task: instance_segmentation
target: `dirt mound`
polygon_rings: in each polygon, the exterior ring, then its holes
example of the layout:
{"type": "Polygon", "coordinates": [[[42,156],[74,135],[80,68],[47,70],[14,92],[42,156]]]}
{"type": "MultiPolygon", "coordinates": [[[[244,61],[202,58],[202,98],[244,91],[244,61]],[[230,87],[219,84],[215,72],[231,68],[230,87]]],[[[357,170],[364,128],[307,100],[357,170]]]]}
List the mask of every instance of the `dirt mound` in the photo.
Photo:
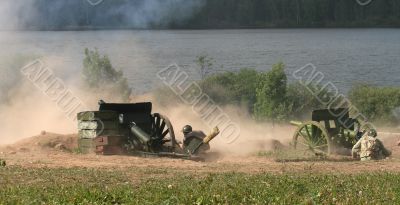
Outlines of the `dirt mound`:
{"type": "Polygon", "coordinates": [[[53,133],[42,131],[39,135],[24,139],[14,144],[4,147],[0,148],[0,150],[4,150],[10,152],[21,152],[38,151],[43,150],[54,149],[66,151],[73,151],[78,147],[77,142],[77,134],[70,134],[66,135],[53,133]]]}

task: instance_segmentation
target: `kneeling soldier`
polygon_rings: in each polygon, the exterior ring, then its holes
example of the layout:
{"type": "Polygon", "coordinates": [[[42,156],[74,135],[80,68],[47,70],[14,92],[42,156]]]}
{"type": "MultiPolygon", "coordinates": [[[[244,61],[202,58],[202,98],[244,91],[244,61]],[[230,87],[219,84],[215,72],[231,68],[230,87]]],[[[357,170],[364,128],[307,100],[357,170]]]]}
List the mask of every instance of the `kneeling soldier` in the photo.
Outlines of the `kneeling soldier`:
{"type": "Polygon", "coordinates": [[[361,159],[361,161],[372,160],[376,160],[385,159],[385,158],[390,156],[391,152],[385,148],[383,144],[380,140],[375,137],[377,137],[377,133],[375,129],[371,129],[368,133],[363,136],[353,147],[352,150],[352,154],[353,158],[357,158],[357,155],[359,155],[361,159]]]}

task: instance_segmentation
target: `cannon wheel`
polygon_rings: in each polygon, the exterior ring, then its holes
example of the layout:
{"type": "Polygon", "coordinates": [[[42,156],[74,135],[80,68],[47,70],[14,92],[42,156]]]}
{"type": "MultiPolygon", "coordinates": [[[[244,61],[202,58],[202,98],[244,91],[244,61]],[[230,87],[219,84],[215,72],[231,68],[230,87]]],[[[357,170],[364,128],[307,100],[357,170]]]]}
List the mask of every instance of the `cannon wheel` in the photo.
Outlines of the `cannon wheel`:
{"type": "Polygon", "coordinates": [[[173,148],[177,148],[175,147],[179,146],[176,141],[174,132],[173,127],[169,119],[166,117],[158,113],[154,113],[153,115],[152,113],[152,132],[151,136],[155,138],[155,139],[163,144],[168,141],[172,144],[171,147],[173,148]]]}
{"type": "Polygon", "coordinates": [[[297,129],[293,137],[293,145],[296,150],[303,151],[305,155],[307,153],[312,153],[316,155],[329,155],[331,152],[330,137],[326,129],[318,122],[310,121],[311,122],[306,122],[300,125],[297,129]],[[312,132],[315,131],[315,133],[312,132]]]}

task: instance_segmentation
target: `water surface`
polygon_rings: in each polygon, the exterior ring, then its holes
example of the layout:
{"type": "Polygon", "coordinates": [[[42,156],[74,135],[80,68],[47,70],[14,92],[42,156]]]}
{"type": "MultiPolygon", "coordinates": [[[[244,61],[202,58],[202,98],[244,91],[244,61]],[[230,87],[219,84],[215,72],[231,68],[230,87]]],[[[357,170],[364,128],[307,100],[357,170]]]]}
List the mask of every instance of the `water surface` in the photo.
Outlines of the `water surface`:
{"type": "Polygon", "coordinates": [[[309,63],[314,64],[318,70],[325,74],[326,79],[336,84],[345,93],[354,83],[358,82],[390,86],[400,86],[400,29],[266,29],[264,30],[198,30],[126,31],[77,31],[55,32],[0,32],[0,58],[4,59],[14,54],[33,54],[45,57],[49,66],[62,78],[78,78],[82,63],[84,47],[97,48],[102,53],[109,55],[114,66],[124,71],[136,93],[146,92],[159,85],[155,73],[173,63],[184,65],[188,73],[195,79],[199,79],[199,75],[194,66],[190,66],[198,55],[206,54],[215,59],[218,70],[222,64],[224,70],[237,70],[245,67],[260,70],[269,70],[272,64],[282,61],[287,65],[286,71],[289,75],[297,69],[309,63]]]}

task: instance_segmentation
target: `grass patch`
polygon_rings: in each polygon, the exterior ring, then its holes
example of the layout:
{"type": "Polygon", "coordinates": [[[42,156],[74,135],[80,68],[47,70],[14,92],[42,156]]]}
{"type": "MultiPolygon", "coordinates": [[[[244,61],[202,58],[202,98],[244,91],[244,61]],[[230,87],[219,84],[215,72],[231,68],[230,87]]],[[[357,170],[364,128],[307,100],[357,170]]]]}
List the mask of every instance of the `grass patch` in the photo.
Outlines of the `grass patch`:
{"type": "Polygon", "coordinates": [[[328,156],[324,155],[317,155],[313,153],[309,152],[305,153],[294,149],[276,149],[278,150],[268,151],[261,151],[256,153],[257,156],[261,157],[265,157],[274,159],[274,161],[279,162],[308,162],[321,161],[342,162],[346,162],[355,161],[351,157],[339,155],[332,155],[328,156]]]}
{"type": "Polygon", "coordinates": [[[343,174],[331,175],[327,174],[303,173],[284,174],[280,175],[266,173],[253,175],[234,173],[210,174],[204,177],[196,177],[181,173],[176,175],[163,178],[144,177],[140,183],[134,183],[128,176],[134,170],[124,170],[115,171],[100,169],[74,168],[35,168],[5,167],[0,169],[0,202],[6,204],[37,204],[41,203],[52,204],[219,204],[299,204],[303,203],[312,204],[329,204],[333,203],[358,204],[370,203],[375,204],[394,204],[400,196],[400,173],[366,173],[358,175],[349,175],[343,174]]]}
{"type": "Polygon", "coordinates": [[[268,151],[262,151],[257,153],[257,156],[271,158],[278,162],[290,162],[311,161],[326,161],[328,157],[326,156],[320,155],[316,155],[312,153],[307,153],[297,151],[299,150],[291,149],[276,149],[278,150],[268,151]]]}

